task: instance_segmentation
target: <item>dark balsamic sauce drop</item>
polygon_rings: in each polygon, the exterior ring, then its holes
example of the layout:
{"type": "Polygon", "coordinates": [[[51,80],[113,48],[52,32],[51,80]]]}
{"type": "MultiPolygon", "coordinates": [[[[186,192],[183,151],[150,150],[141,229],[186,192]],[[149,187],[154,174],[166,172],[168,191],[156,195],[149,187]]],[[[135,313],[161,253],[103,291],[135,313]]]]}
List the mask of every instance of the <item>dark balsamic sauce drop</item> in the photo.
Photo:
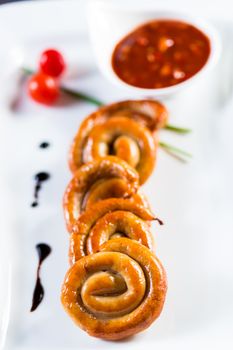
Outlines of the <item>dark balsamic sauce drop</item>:
{"type": "Polygon", "coordinates": [[[160,219],[159,218],[155,218],[155,219],[160,225],[164,225],[163,221],[160,219]]]}
{"type": "Polygon", "coordinates": [[[46,141],[45,141],[41,143],[40,142],[39,148],[44,149],[48,148],[49,146],[50,148],[50,143],[46,141]]]}
{"type": "Polygon", "coordinates": [[[46,172],[40,172],[35,175],[35,181],[34,194],[33,196],[34,200],[31,205],[31,207],[37,207],[39,204],[39,192],[41,189],[42,183],[50,178],[50,174],[46,172]]]}
{"type": "Polygon", "coordinates": [[[48,245],[44,243],[39,243],[41,244],[37,244],[36,247],[38,254],[39,259],[38,263],[36,279],[36,284],[34,289],[32,301],[32,305],[30,310],[31,312],[35,311],[40,304],[43,299],[44,295],[44,289],[41,282],[40,277],[40,270],[42,263],[48,256],[51,252],[51,247],[48,245]]]}

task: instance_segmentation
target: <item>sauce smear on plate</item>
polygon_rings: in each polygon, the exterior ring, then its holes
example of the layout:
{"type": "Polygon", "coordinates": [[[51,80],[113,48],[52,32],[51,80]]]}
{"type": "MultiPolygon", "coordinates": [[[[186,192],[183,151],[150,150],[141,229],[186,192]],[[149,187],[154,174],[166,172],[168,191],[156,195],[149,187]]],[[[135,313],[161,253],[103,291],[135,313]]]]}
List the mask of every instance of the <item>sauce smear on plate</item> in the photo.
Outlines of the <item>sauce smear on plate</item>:
{"type": "Polygon", "coordinates": [[[37,207],[39,203],[39,192],[41,189],[42,183],[46,181],[50,178],[50,174],[46,172],[40,172],[35,175],[35,179],[34,196],[34,201],[31,203],[31,207],[37,207]]]}
{"type": "Polygon", "coordinates": [[[37,253],[38,251],[39,260],[37,270],[36,284],[34,289],[33,296],[32,305],[30,310],[31,312],[35,311],[43,299],[44,295],[44,289],[41,282],[40,277],[40,270],[42,263],[48,256],[51,252],[51,247],[44,243],[40,243],[36,245],[37,253]]]}
{"type": "Polygon", "coordinates": [[[41,142],[39,145],[39,148],[44,149],[49,148],[50,147],[50,143],[46,141],[43,141],[45,142],[41,142]]]}
{"type": "Polygon", "coordinates": [[[204,66],[208,59],[210,54],[210,42],[207,36],[197,28],[190,24],[184,22],[173,20],[155,20],[139,27],[122,39],[116,46],[113,52],[112,59],[112,66],[117,76],[127,84],[142,88],[151,89],[168,87],[179,83],[188,79],[197,73],[204,66]]]}

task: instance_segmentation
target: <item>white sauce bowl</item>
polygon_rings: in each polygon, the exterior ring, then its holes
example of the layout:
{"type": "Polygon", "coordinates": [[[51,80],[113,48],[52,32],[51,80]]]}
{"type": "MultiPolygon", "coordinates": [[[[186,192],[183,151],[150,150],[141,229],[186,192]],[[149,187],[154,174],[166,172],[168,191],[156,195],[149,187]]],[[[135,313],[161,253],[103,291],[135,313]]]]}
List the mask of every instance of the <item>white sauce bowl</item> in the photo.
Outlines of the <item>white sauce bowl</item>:
{"type": "Polygon", "coordinates": [[[120,2],[112,1],[96,0],[94,1],[89,1],[87,9],[88,24],[92,43],[98,66],[105,77],[115,84],[127,90],[133,91],[138,96],[142,95],[144,96],[149,95],[155,97],[168,97],[178,92],[194,82],[198,78],[211,69],[217,62],[219,58],[221,49],[219,34],[211,24],[200,18],[187,13],[177,12],[169,9],[164,10],[157,4],[142,4],[135,6],[135,2],[129,1],[120,2]],[[205,65],[195,75],[184,81],[172,86],[161,88],[148,89],[132,86],[120,79],[114,71],[112,65],[112,55],[117,43],[136,28],[144,23],[157,19],[164,19],[179,20],[191,24],[200,30],[209,38],[211,49],[209,57],[205,65]]]}

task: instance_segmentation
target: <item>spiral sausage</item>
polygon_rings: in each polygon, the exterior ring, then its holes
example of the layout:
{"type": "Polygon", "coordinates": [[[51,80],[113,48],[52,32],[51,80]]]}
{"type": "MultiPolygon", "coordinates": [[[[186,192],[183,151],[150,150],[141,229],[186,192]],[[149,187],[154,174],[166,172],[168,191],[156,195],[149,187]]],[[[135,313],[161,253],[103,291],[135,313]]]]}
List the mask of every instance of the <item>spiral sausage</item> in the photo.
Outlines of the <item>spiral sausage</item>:
{"type": "Polygon", "coordinates": [[[145,182],[152,172],[155,164],[155,161],[157,144],[148,129],[134,121],[124,117],[115,117],[104,123],[104,124],[93,127],[87,138],[86,143],[83,149],[83,159],[84,163],[93,161],[109,154],[113,154],[119,158],[123,159],[129,164],[136,169],[139,175],[141,185],[145,182]]]}
{"type": "Polygon", "coordinates": [[[148,172],[143,173],[141,177],[141,183],[145,182],[153,169],[154,164],[155,152],[157,141],[156,130],[164,127],[167,121],[167,111],[165,107],[157,101],[149,100],[142,100],[136,101],[130,100],[116,103],[106,106],[93,113],[84,120],[74,140],[70,151],[69,162],[71,171],[74,172],[84,163],[88,160],[93,159],[93,152],[98,156],[111,152],[117,155],[124,160],[129,161],[132,166],[142,169],[142,163],[148,167],[148,172]],[[88,142],[89,136],[92,132],[96,135],[94,131],[99,126],[107,124],[106,127],[111,128],[111,135],[104,134],[104,125],[102,130],[102,134],[97,144],[93,144],[93,139],[88,142]],[[121,129],[119,123],[115,120],[118,128],[117,132],[112,129],[114,122],[109,124],[110,121],[115,118],[118,120],[127,119],[121,129]],[[143,153],[143,158],[148,150],[150,155],[146,158],[148,162],[140,160],[141,152],[143,153]],[[154,141],[152,141],[152,133],[154,133],[154,141]],[[152,153],[153,161],[149,160],[152,153]],[[139,141],[142,135],[143,142],[139,141]],[[127,120],[129,124],[127,129],[127,120]],[[146,148],[144,151],[144,144],[146,148]]]}
{"type": "MultiPolygon", "coordinates": [[[[136,193],[139,185],[138,182],[138,173],[125,162],[114,156],[109,156],[104,158],[103,158],[84,165],[77,170],[67,187],[64,195],[63,204],[66,222],[68,231],[70,232],[75,222],[78,218],[81,212],[87,207],[98,200],[111,197],[129,197],[136,193]],[[119,185],[115,187],[112,187],[113,181],[119,185]],[[109,190],[111,186],[111,191],[109,190]]],[[[140,201],[140,195],[136,195],[137,200],[140,201]]]]}
{"type": "Polygon", "coordinates": [[[149,249],[137,242],[126,238],[116,238],[109,241],[102,245],[99,253],[94,254],[84,257],[78,261],[71,267],[66,276],[63,284],[61,298],[62,303],[66,311],[79,326],[91,335],[99,338],[115,340],[124,338],[141,331],[148,327],[159,315],[163,307],[167,288],[165,272],[162,265],[149,249]]]}
{"type": "Polygon", "coordinates": [[[128,100],[105,106],[89,116],[83,121],[71,147],[69,162],[73,177],[66,189],[63,201],[67,229],[71,233],[69,255],[71,267],[67,273],[62,287],[61,300],[65,309],[77,325],[93,336],[111,340],[122,339],[146,329],[159,315],[163,307],[167,288],[166,276],[163,267],[153,252],[153,239],[150,229],[151,220],[160,220],[152,214],[147,200],[139,190],[139,185],[145,182],[153,170],[156,158],[156,150],[158,145],[157,131],[167,124],[167,112],[164,106],[158,102],[149,100],[133,101],[128,100]]]}
{"type": "Polygon", "coordinates": [[[148,208],[144,207],[132,200],[122,199],[107,199],[109,200],[104,200],[92,206],[82,214],[73,226],[73,232],[71,233],[69,254],[71,265],[82,257],[99,251],[102,244],[114,237],[125,236],[138,241],[150,249],[153,250],[153,241],[149,223],[155,218],[148,208]]]}

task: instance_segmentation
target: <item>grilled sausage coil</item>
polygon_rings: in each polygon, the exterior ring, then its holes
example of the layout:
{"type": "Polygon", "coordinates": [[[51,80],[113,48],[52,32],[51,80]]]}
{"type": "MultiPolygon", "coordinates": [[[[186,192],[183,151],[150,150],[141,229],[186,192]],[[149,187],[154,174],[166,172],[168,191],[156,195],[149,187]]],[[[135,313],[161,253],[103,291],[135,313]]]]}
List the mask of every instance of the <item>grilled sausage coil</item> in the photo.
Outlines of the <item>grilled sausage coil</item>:
{"type": "Polygon", "coordinates": [[[104,156],[113,154],[126,161],[139,172],[140,179],[140,183],[143,184],[151,174],[155,165],[156,151],[158,145],[157,138],[157,131],[165,125],[167,121],[167,111],[163,105],[156,101],[148,100],[133,101],[129,100],[116,103],[103,107],[86,118],[81,125],[78,132],[75,137],[70,150],[69,163],[71,171],[75,172],[82,164],[104,156]]]}
{"type": "Polygon", "coordinates": [[[65,192],[63,203],[66,223],[69,233],[80,214],[80,213],[93,203],[102,199],[114,197],[123,197],[127,198],[136,193],[139,187],[138,173],[125,162],[118,158],[113,156],[108,156],[83,165],[75,172],[74,176],[68,185],[65,192]]]}
{"type": "Polygon", "coordinates": [[[115,199],[117,198],[100,201],[85,211],[80,216],[73,228],[70,239],[70,249],[69,254],[71,263],[74,263],[82,257],[88,254],[98,252],[102,244],[112,238],[125,236],[138,241],[153,251],[153,241],[149,224],[151,220],[156,219],[150,211],[150,210],[133,200],[121,199],[115,199]]]}
{"type": "Polygon", "coordinates": [[[70,315],[74,322],[91,335],[97,337],[112,340],[124,338],[139,332],[149,326],[159,315],[163,307],[166,291],[166,277],[164,269],[159,261],[152,252],[138,242],[124,238],[117,238],[109,241],[102,245],[99,252],[86,256],[79,260],[71,267],[66,276],[62,289],[62,302],[66,311],[70,315]]]}
{"type": "Polygon", "coordinates": [[[128,100],[102,107],[84,120],[73,142],[69,156],[69,163],[73,176],[66,189],[63,201],[65,219],[70,238],[69,258],[71,266],[65,277],[61,294],[61,301],[66,311],[77,325],[91,335],[102,339],[115,340],[125,338],[146,329],[161,313],[165,299],[167,287],[166,276],[163,266],[154,253],[154,247],[150,221],[158,219],[151,211],[147,200],[138,187],[148,179],[154,168],[158,143],[158,130],[167,123],[167,109],[157,101],[147,100],[134,101],[128,100]]]}

